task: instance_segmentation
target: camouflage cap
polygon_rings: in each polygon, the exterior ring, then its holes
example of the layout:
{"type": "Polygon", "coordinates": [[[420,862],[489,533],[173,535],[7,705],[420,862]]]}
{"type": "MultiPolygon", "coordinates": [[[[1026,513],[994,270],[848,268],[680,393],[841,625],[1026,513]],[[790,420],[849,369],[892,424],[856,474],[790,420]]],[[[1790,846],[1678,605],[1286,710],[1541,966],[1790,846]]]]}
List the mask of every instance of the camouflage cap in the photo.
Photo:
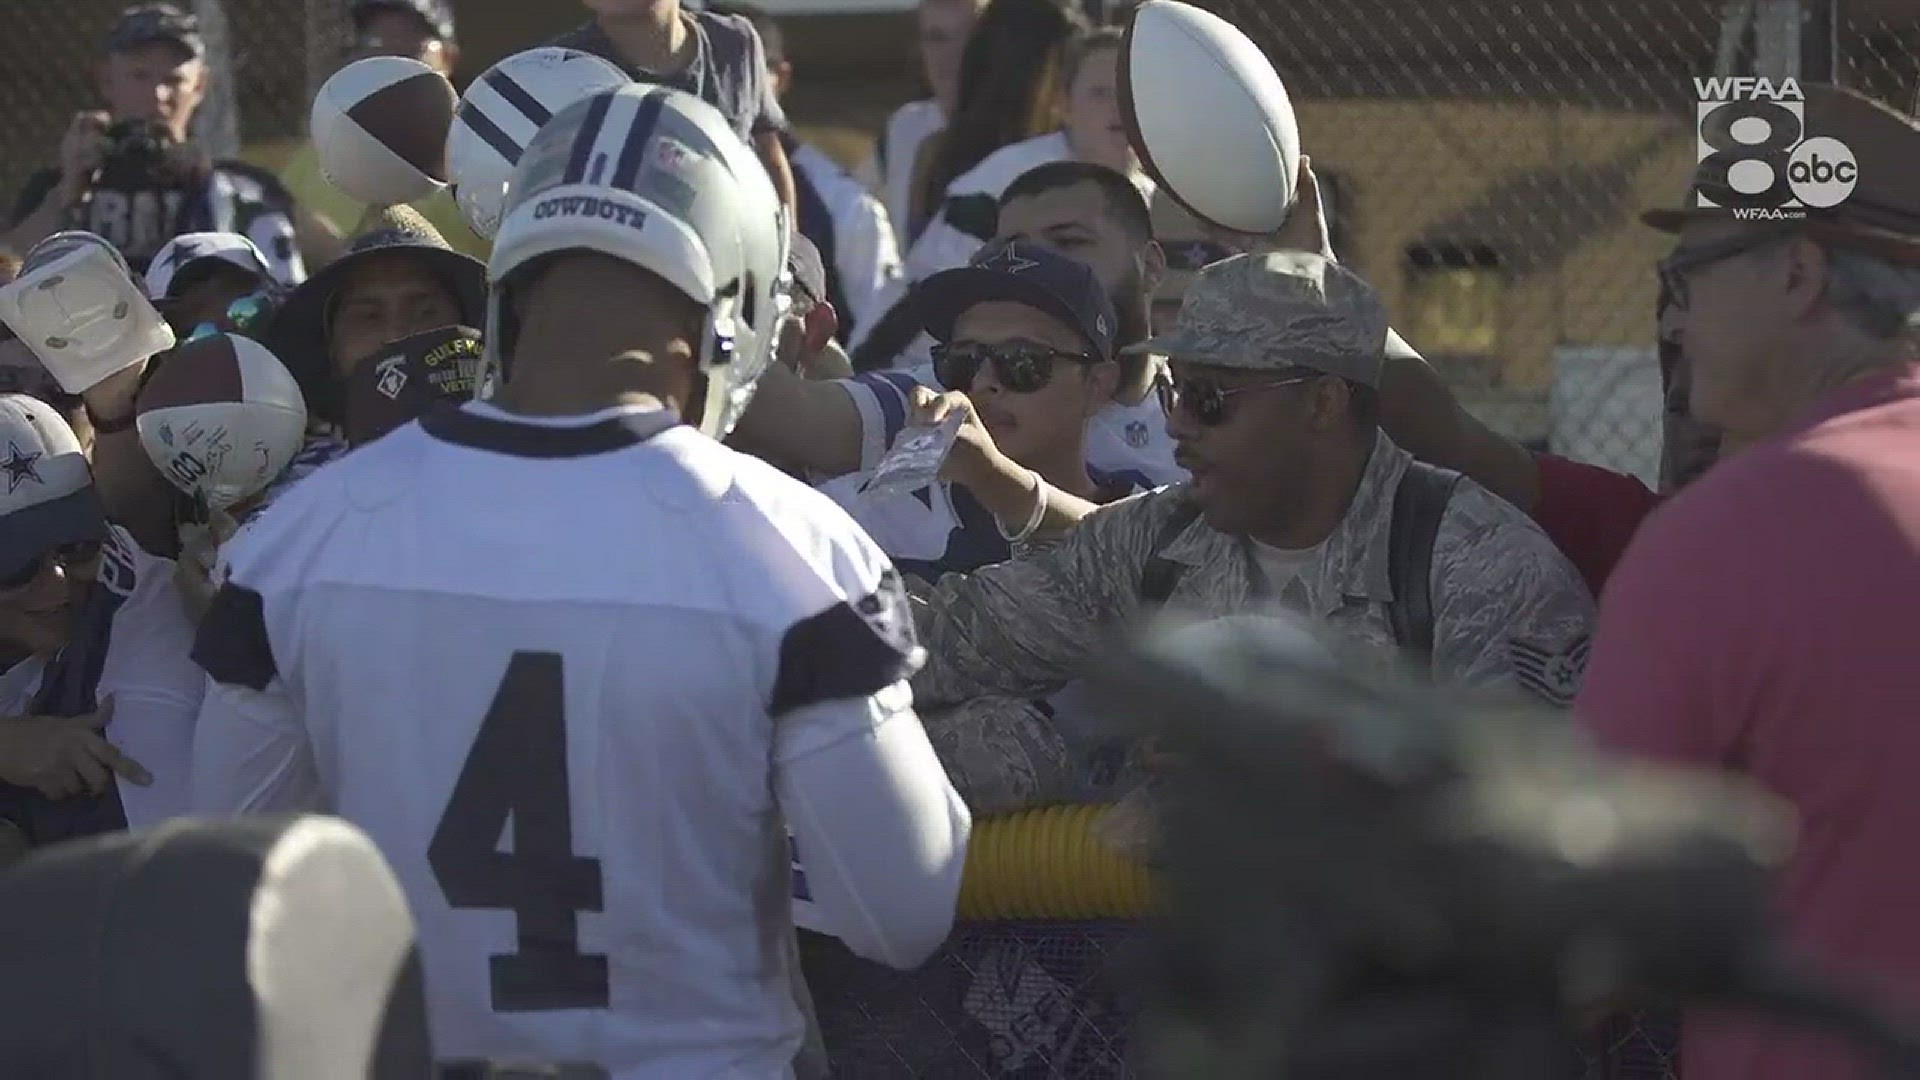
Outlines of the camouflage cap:
{"type": "Polygon", "coordinates": [[[1235,256],[1203,268],[1190,287],[1173,328],[1127,349],[1128,353],[1153,353],[1192,363],[1263,370],[1307,367],[1373,387],[1379,384],[1388,327],[1387,313],[1375,290],[1356,274],[1318,254],[1290,251],[1235,256]]]}

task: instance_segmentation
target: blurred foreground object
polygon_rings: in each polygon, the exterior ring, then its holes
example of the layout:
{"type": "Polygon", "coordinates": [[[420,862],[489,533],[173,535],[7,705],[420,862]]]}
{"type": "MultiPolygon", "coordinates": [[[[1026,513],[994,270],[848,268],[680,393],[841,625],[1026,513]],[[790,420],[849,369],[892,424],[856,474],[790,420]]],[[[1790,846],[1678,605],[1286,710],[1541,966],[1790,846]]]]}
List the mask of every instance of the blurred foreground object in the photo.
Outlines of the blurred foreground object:
{"type": "Polygon", "coordinates": [[[15,1077],[112,1077],[116,1080],[414,1080],[430,1075],[431,1062],[414,926],[398,882],[370,840],[343,820],[316,816],[261,816],[227,822],[176,820],[153,829],[52,846],[0,874],[0,960],[10,975],[0,993],[0,1058],[15,1077]]]}
{"type": "Polygon", "coordinates": [[[1146,635],[1110,665],[1101,682],[1114,710],[1143,724],[1180,763],[1159,785],[1157,863],[1170,912],[1151,947],[1140,1047],[1147,1076],[1518,1080],[1567,1075],[1580,1018],[1611,1007],[1658,1002],[1727,1004],[1796,1017],[1858,1040],[1915,1075],[1916,1041],[1862,1005],[1842,1000],[1800,974],[1778,945],[1766,912],[1769,870],[1789,848],[1786,813],[1762,793],[1726,780],[1624,764],[1586,747],[1562,717],[1498,708],[1360,672],[1296,623],[1247,617],[1146,635]]]}

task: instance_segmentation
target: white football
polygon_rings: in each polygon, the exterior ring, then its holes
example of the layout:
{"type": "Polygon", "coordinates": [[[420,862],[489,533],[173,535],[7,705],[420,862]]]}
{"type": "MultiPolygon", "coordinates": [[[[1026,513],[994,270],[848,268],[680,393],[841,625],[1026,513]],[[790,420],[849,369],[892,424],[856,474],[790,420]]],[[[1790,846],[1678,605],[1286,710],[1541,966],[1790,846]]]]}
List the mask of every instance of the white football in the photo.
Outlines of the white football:
{"type": "Polygon", "coordinates": [[[1220,16],[1177,0],[1148,0],[1134,11],[1126,32],[1120,91],[1130,141],[1143,166],[1173,199],[1205,221],[1236,232],[1268,233],[1282,226],[1291,208],[1301,149],[1297,123],[1287,89],[1267,58],[1243,32],[1220,16]]]}
{"type": "Polygon", "coordinates": [[[187,343],[171,354],[142,389],[136,405],[136,427],[142,447],[158,471],[183,493],[202,497],[212,509],[223,509],[260,493],[283,471],[303,446],[308,418],[304,398],[292,374],[272,352],[249,338],[228,334],[216,334],[187,343]]]}
{"type": "Polygon", "coordinates": [[[377,56],[350,63],[327,80],[314,100],[309,127],[322,171],[333,185],[357,201],[381,207],[414,202],[440,191],[447,184],[447,135],[458,96],[447,79],[423,62],[405,57],[377,56]]]}
{"type": "Polygon", "coordinates": [[[506,57],[472,82],[458,104],[448,141],[448,157],[455,198],[464,219],[477,235],[491,239],[497,231],[505,201],[508,179],[528,144],[550,118],[573,102],[602,91],[627,85],[633,81],[618,66],[591,54],[559,47],[541,47],[506,57]]]}

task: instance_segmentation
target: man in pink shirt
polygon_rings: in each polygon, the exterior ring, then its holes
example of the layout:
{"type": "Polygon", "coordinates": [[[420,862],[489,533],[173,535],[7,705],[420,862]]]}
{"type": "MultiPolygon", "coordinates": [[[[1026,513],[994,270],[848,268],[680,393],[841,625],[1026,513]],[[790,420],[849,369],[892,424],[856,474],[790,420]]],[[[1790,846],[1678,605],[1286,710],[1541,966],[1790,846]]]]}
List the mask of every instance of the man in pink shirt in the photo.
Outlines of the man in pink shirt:
{"type": "MultiPolygon", "coordinates": [[[[1654,514],[1637,534],[1611,578],[1577,713],[1609,747],[1625,752],[1747,775],[1792,804],[1801,818],[1798,847],[1779,881],[1778,900],[1788,938],[1829,976],[1920,1017],[1920,658],[1913,649],[1920,623],[1920,184],[1920,123],[1850,92],[1808,85],[1805,134],[1840,139],[1858,159],[1858,184],[1848,199],[1797,221],[1736,222],[1722,211],[1656,211],[1647,222],[1681,237],[1661,273],[1684,309],[1683,348],[1692,368],[1694,409],[1745,451],[1730,456],[1654,514]]],[[[1848,1080],[1869,1075],[1862,1062],[1832,1044],[1791,1029],[1699,1013],[1688,1018],[1682,1049],[1686,1080],[1848,1080]]],[[[1704,172],[1698,181],[1709,194],[1727,190],[1704,172]]]]}

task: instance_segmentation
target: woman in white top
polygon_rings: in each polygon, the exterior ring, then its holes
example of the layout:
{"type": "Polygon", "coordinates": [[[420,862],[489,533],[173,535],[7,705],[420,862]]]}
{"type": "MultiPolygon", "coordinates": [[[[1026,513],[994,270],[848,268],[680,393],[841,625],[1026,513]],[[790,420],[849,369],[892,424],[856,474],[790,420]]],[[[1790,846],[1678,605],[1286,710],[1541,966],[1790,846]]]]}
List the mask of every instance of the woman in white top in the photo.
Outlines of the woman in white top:
{"type": "Polygon", "coordinates": [[[954,113],[960,96],[962,56],[986,0],[921,0],[918,9],[918,42],[924,76],[932,96],[904,104],[890,116],[872,154],[857,176],[883,203],[896,230],[898,246],[903,249],[912,241],[912,187],[924,147],[946,127],[948,117],[954,113]]]}
{"type": "Polygon", "coordinates": [[[993,233],[997,201],[1008,185],[1029,169],[1054,161],[1072,159],[1106,166],[1134,177],[1144,196],[1150,198],[1153,190],[1129,148],[1117,92],[1122,30],[1104,27],[1081,35],[1068,47],[1062,68],[1064,95],[1063,124],[1055,131],[999,148],[946,185],[939,212],[910,247],[906,260],[906,278],[916,282],[942,271],[963,265],[993,233]]]}

